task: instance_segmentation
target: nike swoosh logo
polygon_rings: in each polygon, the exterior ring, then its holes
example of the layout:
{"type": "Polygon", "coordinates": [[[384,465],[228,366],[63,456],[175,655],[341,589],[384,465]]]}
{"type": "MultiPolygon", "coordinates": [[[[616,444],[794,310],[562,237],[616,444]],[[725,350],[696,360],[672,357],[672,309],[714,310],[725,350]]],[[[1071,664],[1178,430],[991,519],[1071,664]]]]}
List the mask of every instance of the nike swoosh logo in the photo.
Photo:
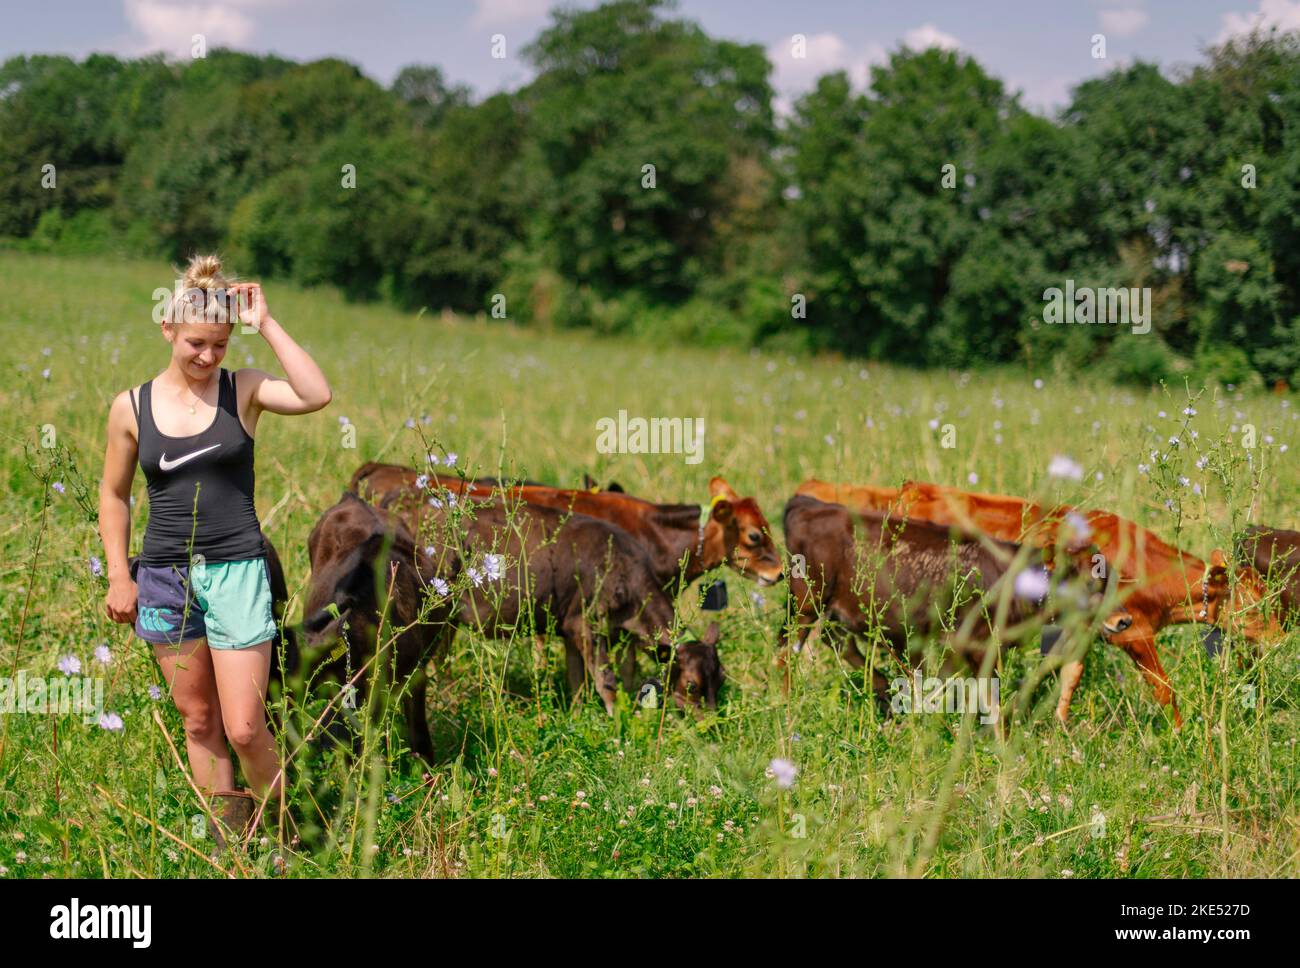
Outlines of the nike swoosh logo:
{"type": "Polygon", "coordinates": [[[173,460],[168,460],[164,452],[160,459],[159,466],[162,471],[169,471],[192,459],[217,448],[222,445],[218,443],[173,460]]]}

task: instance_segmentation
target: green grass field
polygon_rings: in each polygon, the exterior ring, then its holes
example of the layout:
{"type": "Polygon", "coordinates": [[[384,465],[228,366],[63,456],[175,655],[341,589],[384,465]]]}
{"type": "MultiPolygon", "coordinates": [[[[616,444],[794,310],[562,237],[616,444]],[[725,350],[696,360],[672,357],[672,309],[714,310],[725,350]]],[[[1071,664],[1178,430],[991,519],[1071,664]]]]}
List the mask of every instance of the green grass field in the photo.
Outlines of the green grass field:
{"type": "MultiPolygon", "coordinates": [[[[1005,741],[968,715],[881,717],[860,679],[823,646],[799,655],[788,696],[773,662],[786,593],[727,574],[732,606],[720,615],[728,681],[718,715],[697,721],[674,712],[606,715],[597,701],[569,709],[558,639],[539,666],[530,640],[485,642],[463,633],[429,697],[439,767],[427,775],[392,723],[361,763],[312,762],[316,805],[291,761],[297,809],[320,823],[320,846],[256,845],[246,857],[208,862],[210,842],[190,838],[198,804],[167,741],[183,749],[181,720],[167,698],[149,698],[161,678],[150,650],[103,614],[106,579],[91,576],[89,557],[104,555],[93,521],[111,396],[162,371],[170,350],[150,318],[153,289],[171,284],[168,265],[65,260],[8,253],[0,257],[0,426],[6,499],[0,535],[0,675],[54,676],[68,654],[105,681],[105,708],[123,717],[121,731],[83,724],[80,715],[6,714],[0,777],[0,867],[4,876],[269,876],[280,856],[290,876],[990,876],[1111,877],[1297,876],[1300,872],[1300,636],[1294,635],[1251,669],[1203,653],[1195,627],[1165,630],[1159,644],[1187,723],[1177,733],[1128,658],[1108,645],[1094,647],[1068,732],[1050,720],[1051,678],[1033,717],[1014,726],[1005,741]],[[775,757],[795,763],[797,780],[785,789],[764,772],[775,757]],[[102,642],[112,653],[107,667],[93,657],[102,642]]],[[[335,391],[331,406],[305,418],[265,417],[258,426],[258,515],[286,561],[296,620],[308,577],[306,535],[363,460],[422,461],[422,433],[472,473],[510,472],[573,487],[585,471],[651,500],[705,502],[712,474],[759,501],[779,540],[782,506],[804,477],[895,485],[907,477],[1105,508],[1132,517],[1203,558],[1248,522],[1300,527],[1297,400],[1210,388],[1190,405],[1185,387],[1136,391],[1034,370],[918,373],[854,361],[675,348],[520,330],[506,322],[407,315],[270,284],[271,311],[320,364],[335,391]],[[596,421],[624,409],[632,415],[705,418],[704,461],[690,466],[681,455],[603,455],[596,450],[596,421]],[[1086,468],[1082,482],[1049,479],[1046,467],[1060,453],[1086,468]],[[1257,428],[1257,447],[1241,446],[1246,423],[1257,428]]],[[[280,369],[259,336],[234,336],[224,365],[280,369]]],[[[143,474],[136,475],[132,549],[138,551],[147,503],[143,474]]],[[[1009,653],[1005,676],[1020,676],[1038,656],[1009,653]]]]}

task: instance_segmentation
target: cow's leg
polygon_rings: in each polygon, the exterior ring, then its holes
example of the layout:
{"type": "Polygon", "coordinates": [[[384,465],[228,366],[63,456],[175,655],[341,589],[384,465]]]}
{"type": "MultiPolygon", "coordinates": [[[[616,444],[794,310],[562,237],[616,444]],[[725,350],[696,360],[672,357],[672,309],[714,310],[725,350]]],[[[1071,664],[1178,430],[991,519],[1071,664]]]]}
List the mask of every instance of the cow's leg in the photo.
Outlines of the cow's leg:
{"type": "Polygon", "coordinates": [[[810,633],[820,617],[816,601],[811,588],[806,581],[791,577],[790,600],[798,603],[795,613],[782,629],[782,640],[779,644],[778,653],[778,665],[784,665],[786,661],[786,653],[791,647],[790,639],[792,635],[797,639],[793,646],[793,651],[802,652],[810,633]]]}
{"type": "Polygon", "coordinates": [[[630,695],[636,695],[636,678],[638,670],[637,661],[637,651],[641,644],[635,639],[629,639],[623,636],[621,643],[624,651],[620,658],[620,678],[626,692],[630,695]]]}
{"type": "Polygon", "coordinates": [[[1129,641],[1119,641],[1114,643],[1124,650],[1138,666],[1153,689],[1156,702],[1171,707],[1176,729],[1182,727],[1182,721],[1170,683],[1157,654],[1153,637],[1145,637],[1129,641]]]}
{"type": "Polygon", "coordinates": [[[608,654],[601,641],[593,635],[585,617],[580,610],[565,620],[563,631],[566,641],[572,642],[581,654],[586,671],[591,676],[597,692],[604,702],[608,713],[613,715],[617,683],[616,675],[607,665],[608,654]]]}
{"type": "Polygon", "coordinates": [[[847,628],[839,624],[832,618],[828,616],[823,625],[822,635],[824,640],[833,647],[837,654],[854,668],[859,670],[864,668],[866,664],[865,657],[857,645],[856,636],[847,628]]]}
{"type": "Polygon", "coordinates": [[[572,702],[577,702],[585,680],[585,659],[575,644],[566,636],[564,640],[566,664],[566,676],[572,702]]]}
{"type": "Polygon", "coordinates": [[[1084,670],[1084,659],[1071,660],[1064,663],[1060,672],[1061,691],[1056,710],[1056,718],[1063,724],[1068,722],[1072,697],[1082,677],[1084,670]]]}

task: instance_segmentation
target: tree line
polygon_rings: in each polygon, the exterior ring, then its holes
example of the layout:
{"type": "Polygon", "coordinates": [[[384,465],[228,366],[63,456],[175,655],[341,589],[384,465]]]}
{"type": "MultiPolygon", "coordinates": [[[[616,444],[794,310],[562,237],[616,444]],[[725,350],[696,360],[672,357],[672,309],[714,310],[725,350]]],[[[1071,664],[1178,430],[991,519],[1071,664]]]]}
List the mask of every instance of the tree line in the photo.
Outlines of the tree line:
{"type": "Polygon", "coordinates": [[[970,56],[954,51],[896,49],[859,90],[842,71],[828,74],[778,117],[765,49],[712,37],[658,0],[619,0],[589,11],[559,11],[522,53],[536,77],[520,90],[477,99],[434,66],[411,65],[387,89],[337,58],[303,63],[221,49],[195,59],[17,56],[0,66],[0,234],[9,246],[63,252],[118,252],[179,260],[196,250],[218,249],[242,275],[338,286],[350,297],[478,313],[497,307],[524,326],[579,327],[672,340],[849,354],[921,366],[1016,362],[1098,367],[1140,381],[1189,371],[1226,381],[1300,381],[1300,35],[1260,32],[1204,51],[1199,63],[1172,73],[1140,61],[1079,85],[1054,119],[1032,112],[970,56]],[[1141,289],[1150,301],[1150,328],[1045,323],[1045,291],[1141,289]]]}

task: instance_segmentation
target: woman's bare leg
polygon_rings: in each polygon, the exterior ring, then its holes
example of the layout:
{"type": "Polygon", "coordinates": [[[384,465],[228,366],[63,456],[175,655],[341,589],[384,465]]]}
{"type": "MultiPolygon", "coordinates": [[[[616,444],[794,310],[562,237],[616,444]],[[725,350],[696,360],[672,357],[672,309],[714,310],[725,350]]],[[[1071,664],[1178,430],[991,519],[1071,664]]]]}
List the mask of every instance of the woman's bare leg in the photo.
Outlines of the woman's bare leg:
{"type": "Polygon", "coordinates": [[[226,737],[235,750],[250,784],[260,799],[276,794],[282,787],[279,775],[279,764],[274,739],[266,723],[265,703],[271,658],[271,644],[270,640],[248,648],[210,650],[220,702],[221,715],[226,737]]]}
{"type": "Polygon", "coordinates": [[[233,783],[233,767],[223,730],[222,706],[206,637],[184,641],[178,646],[154,645],[155,655],[174,702],[184,722],[187,754],[195,783],[206,796],[217,790],[230,789],[233,783]]]}

